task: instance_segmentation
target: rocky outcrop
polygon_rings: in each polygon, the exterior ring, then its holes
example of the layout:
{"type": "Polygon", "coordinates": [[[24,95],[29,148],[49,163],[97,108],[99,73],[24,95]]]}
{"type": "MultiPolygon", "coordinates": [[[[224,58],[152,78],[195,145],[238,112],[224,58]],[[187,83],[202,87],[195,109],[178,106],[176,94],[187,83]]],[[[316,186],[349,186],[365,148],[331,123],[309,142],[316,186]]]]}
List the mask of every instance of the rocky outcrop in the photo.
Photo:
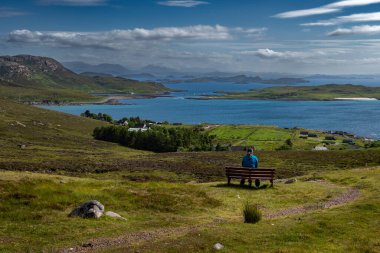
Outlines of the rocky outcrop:
{"type": "Polygon", "coordinates": [[[65,69],[60,63],[53,59],[46,57],[35,56],[29,55],[18,55],[16,56],[0,56],[0,77],[5,78],[18,78],[29,79],[34,75],[32,74],[41,73],[67,72],[70,70],[65,69]]]}
{"type": "Polygon", "coordinates": [[[73,217],[92,218],[99,218],[103,215],[104,211],[104,205],[102,205],[99,201],[95,200],[91,200],[82,204],[73,210],[69,215],[69,217],[73,217]]]}

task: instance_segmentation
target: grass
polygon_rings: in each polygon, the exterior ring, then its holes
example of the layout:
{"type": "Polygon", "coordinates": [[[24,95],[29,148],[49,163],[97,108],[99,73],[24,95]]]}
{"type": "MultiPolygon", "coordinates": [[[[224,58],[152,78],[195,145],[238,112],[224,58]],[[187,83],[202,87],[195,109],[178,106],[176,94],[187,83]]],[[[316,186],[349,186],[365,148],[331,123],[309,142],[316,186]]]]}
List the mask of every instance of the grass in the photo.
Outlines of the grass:
{"type": "MultiPolygon", "coordinates": [[[[285,208],[310,203],[316,203],[340,194],[349,186],[359,184],[356,178],[345,172],[334,173],[326,175],[326,179],[333,181],[345,175],[352,180],[324,186],[311,182],[306,178],[295,184],[289,185],[281,183],[276,183],[274,188],[258,190],[236,187],[227,187],[218,183],[192,184],[157,182],[133,182],[126,180],[104,180],[20,172],[1,171],[0,190],[0,242],[0,251],[48,251],[83,243],[92,238],[113,237],[126,233],[169,227],[188,226],[196,224],[210,223],[216,218],[227,221],[227,225],[223,225],[206,236],[213,238],[214,234],[228,233],[230,229],[249,229],[244,226],[241,217],[241,207],[244,203],[254,201],[259,204],[264,214],[285,208]],[[98,220],[92,220],[66,217],[71,210],[81,203],[91,199],[96,199],[105,205],[106,211],[111,210],[120,214],[128,220],[125,221],[114,220],[105,216],[98,220]]],[[[361,190],[373,189],[377,179],[372,175],[360,173],[360,177],[367,176],[365,184],[361,186],[361,190]]],[[[165,251],[166,244],[162,244],[164,248],[157,248],[161,253],[165,251]]],[[[264,220],[258,224],[264,223],[264,230],[268,221],[264,220]]],[[[255,224],[252,228],[259,229],[255,224]]]]}
{"type": "Polygon", "coordinates": [[[244,204],[243,211],[244,223],[258,223],[262,218],[262,214],[260,210],[259,209],[257,204],[254,204],[247,202],[244,204]]]}
{"type": "MultiPolygon", "coordinates": [[[[356,252],[380,252],[380,242],[378,234],[380,202],[379,187],[380,171],[378,170],[360,171],[348,170],[325,174],[327,179],[335,183],[342,182],[346,186],[360,188],[361,194],[358,200],[348,204],[304,214],[292,215],[272,220],[263,220],[256,224],[244,224],[241,220],[237,219],[218,226],[191,232],[178,238],[166,238],[159,241],[154,241],[127,247],[117,247],[101,252],[132,252],[136,251],[145,252],[213,252],[213,244],[218,242],[224,244],[223,252],[356,252]]],[[[257,191],[265,195],[268,191],[257,191]]],[[[274,203],[277,199],[271,199],[274,203]]]]}
{"type": "MultiPolygon", "coordinates": [[[[380,165],[380,149],[365,149],[353,151],[340,150],[325,152],[317,152],[300,150],[282,151],[259,151],[255,153],[260,159],[260,167],[275,167],[278,178],[298,177],[298,182],[293,184],[276,183],[273,188],[265,187],[258,189],[239,186],[237,181],[230,187],[226,185],[224,171],[225,165],[239,165],[244,152],[216,152],[155,154],[133,150],[111,143],[96,141],[91,136],[92,128],[108,123],[60,113],[7,101],[0,99],[0,146],[0,238],[0,252],[48,252],[85,243],[94,238],[111,237],[154,229],[199,226],[186,232],[152,241],[105,249],[109,252],[176,252],[213,251],[212,245],[220,241],[228,252],[297,252],[319,250],[323,252],[337,251],[342,252],[379,252],[378,230],[380,205],[379,194],[379,169],[354,171],[350,169],[380,165]],[[333,198],[346,191],[350,186],[361,190],[360,198],[354,202],[340,207],[270,220],[264,219],[257,224],[243,224],[241,208],[244,203],[257,203],[264,216],[283,209],[303,205],[314,205],[333,198]],[[69,218],[68,214],[75,206],[94,198],[105,205],[107,211],[117,212],[128,220],[122,221],[106,217],[96,220],[69,218]],[[323,179],[331,183],[323,184],[314,181],[323,179]],[[19,148],[17,144],[26,144],[26,149],[19,148]],[[217,219],[224,223],[215,223],[217,219]]],[[[257,143],[261,137],[265,148],[265,141],[286,141],[280,138],[297,135],[299,130],[287,130],[270,127],[244,126],[221,126],[213,129],[223,138],[252,138],[257,143]]]]}

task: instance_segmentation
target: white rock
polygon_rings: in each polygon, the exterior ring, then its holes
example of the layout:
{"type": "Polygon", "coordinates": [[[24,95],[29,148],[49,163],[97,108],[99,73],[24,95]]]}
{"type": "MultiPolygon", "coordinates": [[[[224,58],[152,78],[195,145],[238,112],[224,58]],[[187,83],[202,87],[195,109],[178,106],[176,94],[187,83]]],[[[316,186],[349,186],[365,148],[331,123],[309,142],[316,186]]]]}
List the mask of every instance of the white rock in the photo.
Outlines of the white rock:
{"type": "Polygon", "coordinates": [[[214,246],[214,249],[219,250],[223,249],[224,247],[225,246],[220,243],[216,243],[214,246]]]}
{"type": "Polygon", "coordinates": [[[126,220],[125,218],[116,213],[111,211],[108,211],[104,214],[107,216],[114,218],[126,220]]]}

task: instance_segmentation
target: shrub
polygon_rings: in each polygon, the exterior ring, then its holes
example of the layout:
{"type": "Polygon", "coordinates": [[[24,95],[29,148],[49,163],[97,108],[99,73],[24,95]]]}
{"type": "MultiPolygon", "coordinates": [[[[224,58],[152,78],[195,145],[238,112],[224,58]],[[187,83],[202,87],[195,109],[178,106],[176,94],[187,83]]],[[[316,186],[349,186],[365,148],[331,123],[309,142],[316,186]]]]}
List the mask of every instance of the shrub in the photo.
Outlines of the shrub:
{"type": "Polygon", "coordinates": [[[256,223],[260,221],[262,217],[262,213],[261,212],[258,208],[258,205],[256,204],[252,204],[248,202],[247,201],[244,205],[243,210],[244,222],[247,223],[256,223]]]}

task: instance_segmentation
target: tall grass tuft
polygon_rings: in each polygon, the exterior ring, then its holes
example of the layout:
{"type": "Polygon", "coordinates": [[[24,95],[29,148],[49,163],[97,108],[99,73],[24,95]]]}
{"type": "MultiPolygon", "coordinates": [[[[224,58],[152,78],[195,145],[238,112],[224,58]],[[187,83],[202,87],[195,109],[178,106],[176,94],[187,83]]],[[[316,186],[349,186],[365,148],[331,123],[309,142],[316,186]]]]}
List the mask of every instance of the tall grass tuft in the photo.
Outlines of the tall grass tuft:
{"type": "Polygon", "coordinates": [[[259,209],[257,204],[252,204],[248,202],[247,201],[244,205],[243,210],[244,222],[247,223],[256,223],[260,221],[262,217],[262,214],[260,210],[259,209]]]}

